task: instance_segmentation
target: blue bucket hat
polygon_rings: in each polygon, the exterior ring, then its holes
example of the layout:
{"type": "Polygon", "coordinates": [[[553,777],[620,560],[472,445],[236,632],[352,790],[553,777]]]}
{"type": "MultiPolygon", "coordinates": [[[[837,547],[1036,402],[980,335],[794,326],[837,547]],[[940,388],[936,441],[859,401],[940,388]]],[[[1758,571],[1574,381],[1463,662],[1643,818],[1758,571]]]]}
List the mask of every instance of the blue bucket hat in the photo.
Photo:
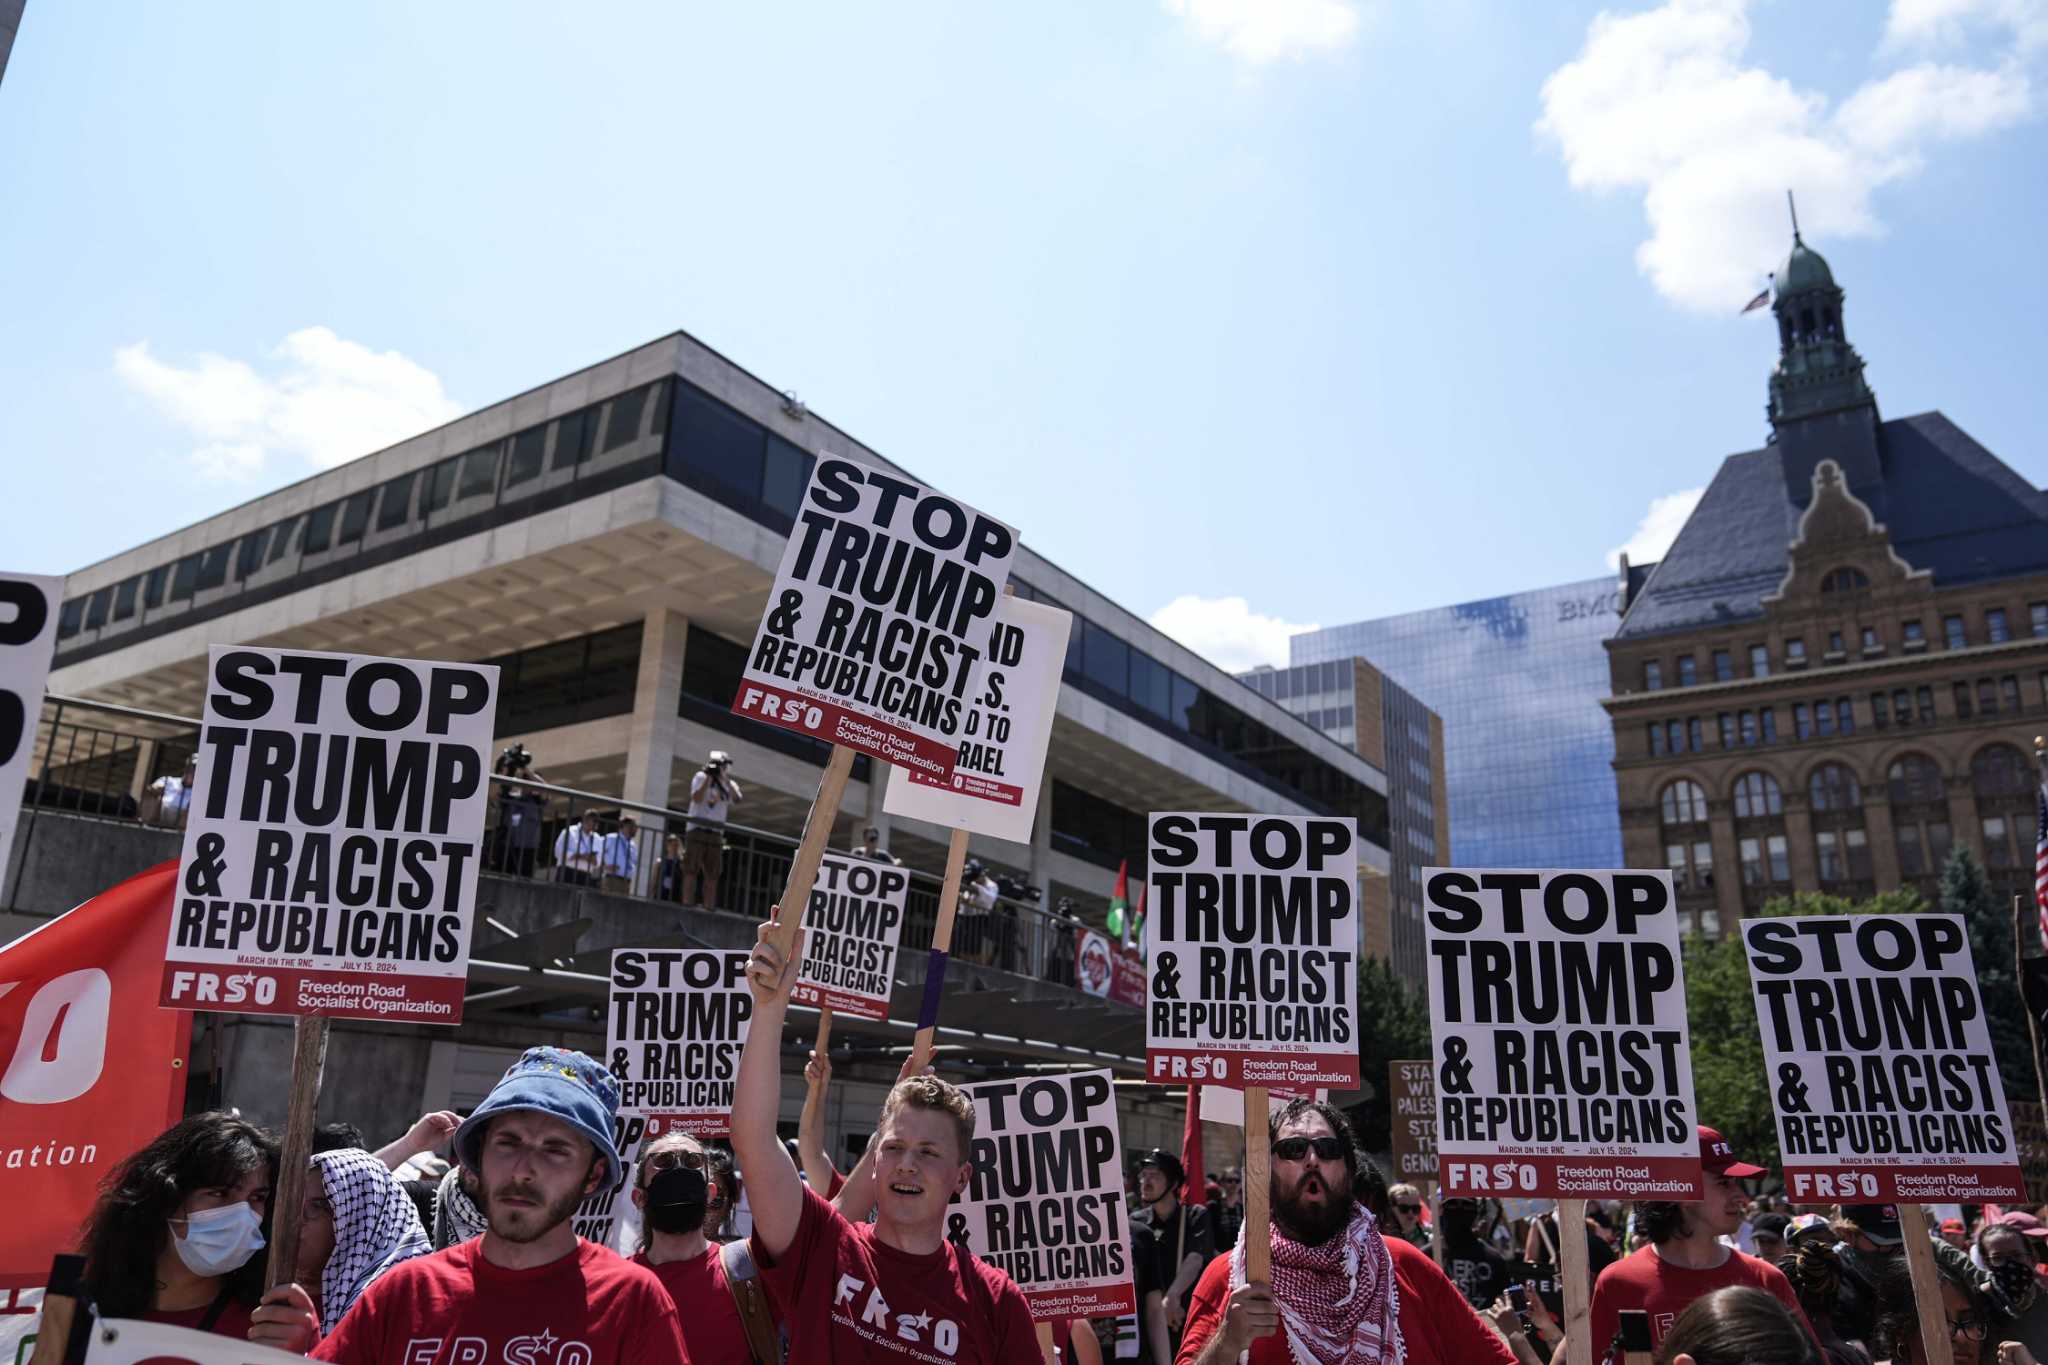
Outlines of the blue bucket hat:
{"type": "Polygon", "coordinates": [[[552,1047],[528,1048],[508,1070],[482,1103],[460,1124],[454,1138],[454,1147],[461,1164],[476,1172],[481,1172],[481,1147],[489,1119],[499,1113],[520,1110],[537,1111],[572,1125],[591,1142],[608,1167],[601,1189],[615,1187],[624,1172],[612,1135],[620,1094],[616,1079],[603,1067],[582,1052],[552,1047]]]}

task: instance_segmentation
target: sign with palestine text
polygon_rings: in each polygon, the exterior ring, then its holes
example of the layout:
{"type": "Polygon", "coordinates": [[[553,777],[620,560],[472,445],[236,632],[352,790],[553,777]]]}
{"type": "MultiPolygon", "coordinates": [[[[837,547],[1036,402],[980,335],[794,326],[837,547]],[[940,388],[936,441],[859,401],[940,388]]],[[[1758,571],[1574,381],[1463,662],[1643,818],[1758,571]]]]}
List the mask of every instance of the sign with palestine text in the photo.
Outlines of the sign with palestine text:
{"type": "Polygon", "coordinates": [[[1388,1090],[1391,1112],[1391,1153],[1394,1182],[1416,1184],[1437,1179],[1437,1109],[1434,1066],[1430,1060],[1390,1060],[1388,1090]]]}
{"type": "Polygon", "coordinates": [[[963,712],[952,775],[944,781],[905,766],[892,767],[883,802],[886,812],[1028,845],[1037,811],[1043,772],[1073,617],[1067,611],[1006,595],[998,605],[985,647],[986,662],[970,706],[963,712]]]}
{"type": "Polygon", "coordinates": [[[985,643],[1016,552],[1016,535],[1008,526],[912,481],[845,458],[827,455],[817,459],[732,707],[734,712],[950,781],[967,711],[975,705],[985,643]]]}
{"type": "Polygon", "coordinates": [[[1353,819],[1169,812],[1151,816],[1147,877],[1150,911],[1147,920],[1147,1064],[1150,1080],[1173,1082],[1210,1081],[1230,1087],[1355,1088],[1360,1080],[1356,979],[1361,923],[1357,902],[1356,830],[1353,819]]]}
{"type": "Polygon", "coordinates": [[[739,1059],[747,1037],[753,1009],[752,996],[745,983],[746,950],[614,948],[607,1011],[606,1064],[621,1086],[620,1117],[648,1119],[643,1135],[650,1137],[676,1129],[703,1137],[728,1133],[739,1059]]]}
{"type": "Polygon", "coordinates": [[[1664,871],[1466,871],[1426,868],[1424,913],[1437,1101],[1437,1163],[1443,1196],[1655,1199],[1682,1201],[1701,1197],[1702,1183],[1677,920],[1670,876],[1664,871]]]}
{"type": "Polygon", "coordinates": [[[962,1085],[976,1108],[976,1128],[969,1155],[970,1179],[947,1211],[947,1237],[959,1247],[1008,1273],[1024,1293],[1037,1321],[1108,1316],[1137,1310],[1123,1192],[1120,1141],[1112,1073],[1105,1069],[962,1085]]]}
{"type": "Polygon", "coordinates": [[[805,922],[805,954],[790,1000],[798,1005],[823,1006],[843,1014],[874,1020],[887,1020],[893,988],[894,968],[904,920],[909,874],[901,867],[827,852],[821,860],[805,922]]]}
{"type": "Polygon", "coordinates": [[[35,746],[34,740],[54,648],[62,589],[61,578],[0,573],[0,888],[6,887],[13,836],[35,746]]]}
{"type": "Polygon", "coordinates": [[[486,756],[493,729],[496,667],[301,651],[213,646],[195,772],[159,1002],[174,1008],[453,1024],[461,1021],[485,807],[486,756]]]}
{"type": "Polygon", "coordinates": [[[2020,1145],[2007,1106],[1962,917],[1944,914],[1744,918],[1738,925],[1752,984],[1788,1192],[1795,1202],[2000,1202],[2024,1197],[2020,1145]]]}

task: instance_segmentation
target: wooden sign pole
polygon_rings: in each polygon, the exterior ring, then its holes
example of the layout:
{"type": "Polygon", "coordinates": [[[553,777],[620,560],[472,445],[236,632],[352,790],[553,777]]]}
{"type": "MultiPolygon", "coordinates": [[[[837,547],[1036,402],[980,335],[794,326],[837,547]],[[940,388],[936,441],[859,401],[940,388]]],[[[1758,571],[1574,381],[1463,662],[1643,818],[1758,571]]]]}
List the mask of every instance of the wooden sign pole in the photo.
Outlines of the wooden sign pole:
{"type": "Polygon", "coordinates": [[[1572,1362],[1591,1362],[1602,1358],[1608,1343],[1593,1343],[1590,1316],[1591,1281],[1586,1218],[1586,1201],[1581,1199],[1559,1199],[1557,1203],[1559,1273],[1562,1287],[1566,1341],[1566,1360],[1572,1362]]]}
{"type": "Polygon", "coordinates": [[[1270,1254],[1271,1115],[1267,1088],[1249,1087],[1243,1091],[1243,1124],[1245,1139],[1245,1154],[1242,1189],[1245,1221],[1245,1275],[1248,1283],[1271,1285],[1270,1254]]]}
{"type": "Polygon", "coordinates": [[[1052,1323],[1043,1320],[1035,1322],[1035,1327],[1037,1338],[1045,1365],[1058,1365],[1058,1355],[1054,1342],[1054,1331],[1052,1323]]]}
{"type": "Polygon", "coordinates": [[[312,1131],[327,1050],[330,1020],[315,1016],[295,1019],[293,1066],[279,1164],[272,1205],[270,1253],[267,1269],[267,1284],[274,1288],[294,1281],[300,1237],[300,1214],[305,1184],[312,1176],[310,1164],[312,1131]]]}
{"type": "Polygon", "coordinates": [[[1896,1205],[1903,1245],[1909,1269],[1923,1352],[1928,1365],[1954,1365],[1952,1340],[1924,1209],[1921,1204],[1900,1202],[1896,1205]]]}
{"type": "Polygon", "coordinates": [[[805,917],[821,859],[826,851],[855,755],[851,748],[834,744],[805,823],[804,834],[794,855],[771,938],[786,957],[794,954],[794,946],[805,917]]]}
{"type": "Polygon", "coordinates": [[[929,1063],[933,1051],[939,999],[950,951],[950,944],[964,872],[968,836],[965,830],[955,829],[950,834],[944,875],[927,967],[926,991],[913,1041],[910,1075],[920,1074],[929,1063]]]}

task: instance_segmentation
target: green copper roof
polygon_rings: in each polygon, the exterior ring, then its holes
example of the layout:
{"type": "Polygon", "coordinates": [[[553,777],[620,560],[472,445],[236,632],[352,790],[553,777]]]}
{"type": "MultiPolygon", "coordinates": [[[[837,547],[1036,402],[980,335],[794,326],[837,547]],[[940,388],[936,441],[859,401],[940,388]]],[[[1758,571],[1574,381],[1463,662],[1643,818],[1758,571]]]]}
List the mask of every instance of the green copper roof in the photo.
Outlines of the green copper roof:
{"type": "Polygon", "coordinates": [[[1779,297],[1812,289],[1833,289],[1835,285],[1829,267],[1820,254],[1807,247],[1796,234],[1794,244],[1787,260],[1776,278],[1776,289],[1779,297]]]}

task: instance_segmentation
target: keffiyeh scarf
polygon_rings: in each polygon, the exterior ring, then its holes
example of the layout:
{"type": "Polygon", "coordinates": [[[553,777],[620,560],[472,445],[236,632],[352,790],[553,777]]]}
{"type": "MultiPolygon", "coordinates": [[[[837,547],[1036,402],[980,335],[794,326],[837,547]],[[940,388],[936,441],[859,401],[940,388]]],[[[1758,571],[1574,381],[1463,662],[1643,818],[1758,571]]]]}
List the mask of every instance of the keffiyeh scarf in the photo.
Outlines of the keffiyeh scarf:
{"type": "Polygon", "coordinates": [[[334,1246],[322,1275],[322,1334],[331,1333],[372,1280],[395,1264],[432,1250],[413,1200],[378,1158],[358,1148],[316,1154],[312,1160],[333,1210],[334,1246]]]}
{"type": "MultiPolygon", "coordinates": [[[[1319,1246],[1304,1245],[1285,1236],[1276,1221],[1270,1225],[1272,1286],[1292,1360],[1298,1365],[1403,1365],[1405,1352],[1398,1324],[1398,1297],[1391,1258],[1372,1214],[1357,1205],[1346,1229],[1319,1246]]],[[[1229,1284],[1234,1289],[1245,1284],[1245,1229],[1242,1225],[1231,1256],[1229,1284]]]]}
{"type": "Polygon", "coordinates": [[[462,1168],[459,1164],[450,1168],[442,1180],[435,1197],[432,1243],[435,1250],[442,1250],[482,1235],[487,1229],[487,1218],[461,1184],[462,1168]]]}

